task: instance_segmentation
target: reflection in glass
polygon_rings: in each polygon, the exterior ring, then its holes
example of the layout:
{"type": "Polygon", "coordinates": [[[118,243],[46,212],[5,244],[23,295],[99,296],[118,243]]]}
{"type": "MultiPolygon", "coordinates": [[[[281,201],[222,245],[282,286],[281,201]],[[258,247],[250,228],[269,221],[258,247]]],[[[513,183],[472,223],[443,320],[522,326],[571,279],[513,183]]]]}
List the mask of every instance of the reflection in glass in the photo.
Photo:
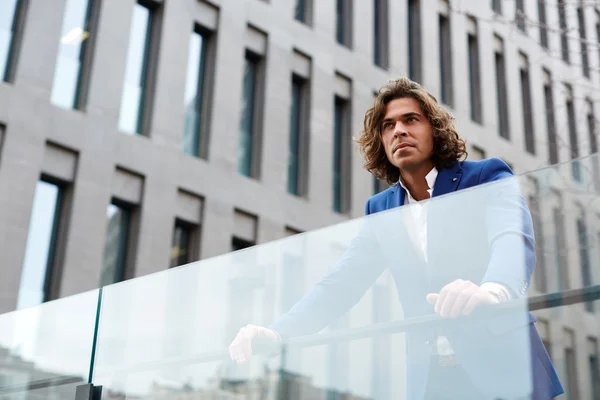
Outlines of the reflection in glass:
{"type": "Polygon", "coordinates": [[[240,144],[238,156],[238,172],[245,176],[251,176],[252,174],[254,136],[254,126],[256,95],[256,89],[258,70],[258,59],[246,54],[243,85],[242,110],[240,122],[240,144]]]}
{"type": "Polygon", "coordinates": [[[333,210],[336,212],[342,212],[342,176],[343,172],[342,161],[343,142],[345,134],[345,125],[346,101],[338,97],[335,98],[334,113],[334,145],[333,168],[333,210]]]}
{"type": "Polygon", "coordinates": [[[0,73],[2,77],[2,80],[7,81],[9,73],[10,64],[14,49],[14,41],[16,28],[17,28],[15,19],[20,6],[21,0],[2,0],[0,3],[0,73]]]}
{"type": "Polygon", "coordinates": [[[152,10],[137,3],[134,8],[125,76],[119,122],[119,128],[124,132],[134,134],[142,134],[142,123],[144,115],[144,107],[147,83],[148,55],[150,47],[150,43],[152,22],[152,10]]]}
{"type": "Polygon", "coordinates": [[[174,267],[187,264],[192,260],[191,247],[191,241],[193,230],[193,226],[178,219],[176,219],[172,239],[170,263],[170,267],[174,267]]]}
{"type": "Polygon", "coordinates": [[[38,305],[47,300],[51,270],[53,262],[60,215],[61,201],[61,189],[57,185],[43,181],[39,181],[36,186],[30,222],[24,261],[21,276],[17,305],[17,310],[38,305]]]}
{"type": "Polygon", "coordinates": [[[86,52],[89,50],[90,22],[90,14],[91,6],[93,2],[88,0],[68,0],[65,11],[58,55],[57,60],[51,97],[52,103],[63,108],[79,108],[80,83],[82,71],[82,66],[86,52]]]}
{"type": "Polygon", "coordinates": [[[131,219],[131,211],[121,206],[110,204],[107,209],[107,228],[103,267],[100,285],[103,286],[122,281],[125,276],[125,269],[128,252],[128,247],[131,219]]]}
{"type": "Polygon", "coordinates": [[[183,139],[183,149],[185,153],[194,156],[199,156],[202,131],[202,112],[206,63],[206,38],[200,32],[193,32],[189,44],[189,52],[184,103],[185,105],[185,125],[183,139]]]}

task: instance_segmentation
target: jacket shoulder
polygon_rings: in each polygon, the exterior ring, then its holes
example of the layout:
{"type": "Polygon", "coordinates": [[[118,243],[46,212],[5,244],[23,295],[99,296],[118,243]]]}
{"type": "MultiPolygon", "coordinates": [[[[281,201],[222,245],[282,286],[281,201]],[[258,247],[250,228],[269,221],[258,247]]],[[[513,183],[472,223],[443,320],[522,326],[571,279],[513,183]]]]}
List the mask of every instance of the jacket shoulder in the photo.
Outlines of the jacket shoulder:
{"type": "Polygon", "coordinates": [[[395,190],[397,185],[393,185],[387,189],[370,197],[367,201],[365,207],[365,213],[366,215],[383,210],[386,206],[388,197],[392,195],[395,190]]]}

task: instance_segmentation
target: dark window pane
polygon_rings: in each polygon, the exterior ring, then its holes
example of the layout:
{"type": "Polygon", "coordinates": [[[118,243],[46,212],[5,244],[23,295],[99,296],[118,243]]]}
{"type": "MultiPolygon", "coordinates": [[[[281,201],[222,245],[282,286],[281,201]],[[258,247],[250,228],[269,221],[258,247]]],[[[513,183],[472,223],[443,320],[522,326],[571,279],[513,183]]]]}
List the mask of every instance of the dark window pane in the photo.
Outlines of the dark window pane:
{"type": "Polygon", "coordinates": [[[18,0],[2,0],[0,3],[0,73],[2,77],[2,80],[7,81],[10,73],[11,61],[13,55],[15,43],[15,35],[17,28],[16,18],[22,1],[18,0]]]}
{"type": "Polygon", "coordinates": [[[498,113],[498,127],[500,136],[507,139],[510,139],[509,121],[506,76],[504,54],[496,52],[495,55],[496,77],[496,81],[498,113]]]}
{"type": "Polygon", "coordinates": [[[517,26],[521,31],[526,32],[526,19],[524,7],[524,0],[516,0],[516,10],[515,21],[516,19],[517,26]]]}
{"type": "Polygon", "coordinates": [[[562,58],[566,63],[570,62],[569,52],[568,37],[568,30],[565,0],[558,0],[559,22],[559,26],[561,34],[561,50],[562,58]]]}
{"type": "Polygon", "coordinates": [[[292,86],[292,94],[290,116],[290,135],[289,146],[288,169],[288,193],[298,195],[299,171],[300,154],[301,120],[302,96],[303,85],[301,81],[297,79],[293,79],[292,86]]]}
{"type": "Polygon", "coordinates": [[[555,164],[559,162],[558,156],[558,152],[557,137],[555,120],[554,109],[553,93],[552,88],[550,84],[545,84],[544,87],[545,111],[546,111],[546,123],[548,132],[549,160],[550,164],[555,164]]]}
{"type": "Polygon", "coordinates": [[[183,149],[185,153],[194,156],[200,156],[201,152],[201,139],[204,132],[202,132],[204,93],[206,62],[206,38],[201,33],[193,32],[190,39],[185,92],[184,96],[185,114],[185,121],[183,139],[183,149]]]}
{"type": "Polygon", "coordinates": [[[128,253],[131,218],[131,210],[111,203],[107,209],[107,227],[103,266],[100,285],[103,286],[122,281],[125,277],[125,270],[128,253]]]}
{"type": "MultiPolygon", "coordinates": [[[[583,287],[591,286],[593,282],[592,275],[589,250],[590,252],[587,232],[587,228],[583,219],[577,219],[577,227],[579,247],[580,264],[581,264],[582,281],[583,287]]],[[[586,311],[593,312],[593,302],[585,302],[585,307],[586,311]]]]}
{"type": "Polygon", "coordinates": [[[498,14],[502,14],[502,1],[504,0],[492,0],[492,9],[498,14]]]}
{"type": "Polygon", "coordinates": [[[538,189],[536,189],[536,196],[530,196],[528,201],[533,223],[535,239],[536,261],[536,266],[534,272],[536,289],[542,293],[547,293],[546,267],[545,262],[545,256],[544,235],[542,223],[541,224],[542,218],[538,198],[538,189]]]}
{"type": "Polygon", "coordinates": [[[450,19],[447,16],[439,15],[439,35],[440,57],[441,93],[441,99],[443,103],[452,106],[453,104],[453,84],[451,37],[450,19]]]}
{"type": "Polygon", "coordinates": [[[521,96],[523,108],[523,116],[524,126],[523,126],[525,137],[525,145],[526,151],[532,154],[535,154],[535,142],[533,114],[531,95],[529,72],[527,69],[522,68],[520,71],[521,89],[521,96]]]}
{"type": "Polygon", "coordinates": [[[337,0],[336,7],[336,39],[338,43],[347,47],[351,47],[352,33],[352,1],[348,0],[337,0]]]}
{"type": "Polygon", "coordinates": [[[577,370],[575,354],[574,350],[568,347],[565,351],[565,359],[567,372],[566,393],[568,396],[569,400],[579,400],[579,392],[577,378],[577,370]]]}
{"type": "Polygon", "coordinates": [[[582,67],[583,73],[586,77],[590,77],[590,71],[588,50],[587,43],[584,10],[582,7],[578,7],[577,12],[579,28],[579,34],[581,46],[582,67]]]}
{"type": "Polygon", "coordinates": [[[421,25],[420,0],[409,0],[408,5],[408,27],[409,39],[408,43],[409,69],[409,73],[410,79],[417,82],[421,82],[421,25]]]}
{"type": "Polygon", "coordinates": [[[195,226],[176,219],[173,232],[170,259],[170,267],[174,267],[187,264],[194,260],[191,247],[194,227],[195,226]]]}
{"type": "Polygon", "coordinates": [[[295,19],[302,22],[306,22],[306,0],[296,0],[295,13],[295,19]]]}
{"type": "Polygon", "coordinates": [[[89,49],[90,37],[90,20],[92,1],[88,0],[68,0],[65,11],[52,91],[51,98],[51,102],[56,105],[67,109],[80,107],[79,101],[81,76],[84,60],[84,56],[89,49]]]}
{"type": "Polygon", "coordinates": [[[33,202],[26,247],[17,303],[17,309],[38,305],[48,299],[48,290],[55,249],[61,209],[62,191],[57,185],[43,181],[39,181],[36,186],[33,202]]]}
{"type": "Polygon", "coordinates": [[[468,37],[469,76],[470,90],[471,116],[472,121],[482,123],[482,110],[481,87],[481,83],[479,63],[479,57],[478,40],[476,36],[469,34],[468,37]]]}
{"type": "Polygon", "coordinates": [[[130,34],[124,86],[122,95],[119,125],[120,130],[127,133],[142,133],[142,124],[145,112],[144,108],[147,85],[148,55],[150,49],[152,22],[152,11],[140,4],[136,4],[134,9],[130,34]]]}
{"type": "Polygon", "coordinates": [[[388,18],[389,20],[388,11],[388,0],[374,0],[374,34],[373,36],[374,40],[373,44],[374,50],[374,63],[379,66],[386,68],[388,67],[388,18]]]}
{"type": "MultiPolygon", "coordinates": [[[[570,143],[570,151],[572,160],[579,157],[578,142],[574,105],[572,100],[567,100],[566,106],[567,110],[568,123],[570,143]]],[[[581,175],[580,164],[577,162],[573,162],[572,165],[573,176],[576,180],[581,181],[581,175]]]]}
{"type": "Polygon", "coordinates": [[[554,234],[555,241],[554,245],[556,258],[556,267],[557,265],[559,279],[558,280],[559,291],[564,291],[570,289],[570,284],[567,261],[568,257],[568,250],[565,237],[566,233],[565,230],[564,217],[560,208],[555,208],[553,211],[553,219],[555,230],[555,236],[554,234]]]}
{"type": "Polygon", "coordinates": [[[538,0],[538,14],[540,33],[540,43],[544,48],[548,48],[548,30],[547,21],[546,14],[547,16],[546,9],[546,0],[538,0]]]}
{"type": "Polygon", "coordinates": [[[346,146],[343,143],[346,137],[347,121],[347,101],[346,101],[338,97],[335,98],[334,117],[334,143],[333,166],[333,209],[337,212],[345,212],[343,204],[347,202],[341,198],[345,195],[344,186],[345,182],[344,165],[343,157],[345,156],[344,151],[346,146]]]}
{"type": "Polygon", "coordinates": [[[252,176],[253,151],[255,136],[254,124],[256,103],[256,88],[258,69],[258,60],[250,56],[246,56],[245,63],[245,68],[243,82],[242,105],[240,124],[240,143],[238,157],[238,172],[245,176],[252,176]]]}

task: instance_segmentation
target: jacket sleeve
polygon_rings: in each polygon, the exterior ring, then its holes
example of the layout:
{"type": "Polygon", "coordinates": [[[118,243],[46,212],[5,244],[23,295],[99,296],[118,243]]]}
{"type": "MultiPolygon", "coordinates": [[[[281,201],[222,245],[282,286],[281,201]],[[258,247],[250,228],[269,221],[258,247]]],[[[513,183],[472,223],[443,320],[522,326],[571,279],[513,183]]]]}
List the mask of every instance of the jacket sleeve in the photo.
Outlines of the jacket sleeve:
{"type": "Polygon", "coordinates": [[[371,285],[379,276],[384,268],[384,263],[379,260],[380,256],[379,246],[371,233],[367,217],[356,237],[352,239],[343,256],[325,276],[301,299],[286,313],[280,317],[268,327],[277,332],[283,338],[316,333],[342,315],[358,302],[371,285]]]}
{"type": "Polygon", "coordinates": [[[491,258],[482,282],[495,282],[504,285],[511,291],[511,295],[517,298],[525,297],[536,262],[534,233],[532,219],[527,205],[520,193],[519,185],[508,165],[501,160],[493,157],[485,162],[480,173],[480,183],[496,182],[487,187],[485,216],[489,241],[491,248],[491,258]]]}

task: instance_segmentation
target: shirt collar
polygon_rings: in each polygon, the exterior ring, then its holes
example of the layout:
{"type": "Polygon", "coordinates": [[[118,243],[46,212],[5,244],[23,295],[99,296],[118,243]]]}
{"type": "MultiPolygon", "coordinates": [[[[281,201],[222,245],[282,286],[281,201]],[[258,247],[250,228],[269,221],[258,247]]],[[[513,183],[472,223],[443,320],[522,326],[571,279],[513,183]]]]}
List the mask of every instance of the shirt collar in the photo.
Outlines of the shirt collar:
{"type": "MultiPolygon", "coordinates": [[[[425,178],[427,184],[429,188],[428,191],[431,197],[432,194],[435,182],[438,175],[438,171],[435,166],[434,166],[431,171],[427,174],[425,178]]],[[[403,182],[402,178],[400,175],[399,183],[402,188],[408,193],[410,194],[409,190],[407,188],[403,182]]]]}

